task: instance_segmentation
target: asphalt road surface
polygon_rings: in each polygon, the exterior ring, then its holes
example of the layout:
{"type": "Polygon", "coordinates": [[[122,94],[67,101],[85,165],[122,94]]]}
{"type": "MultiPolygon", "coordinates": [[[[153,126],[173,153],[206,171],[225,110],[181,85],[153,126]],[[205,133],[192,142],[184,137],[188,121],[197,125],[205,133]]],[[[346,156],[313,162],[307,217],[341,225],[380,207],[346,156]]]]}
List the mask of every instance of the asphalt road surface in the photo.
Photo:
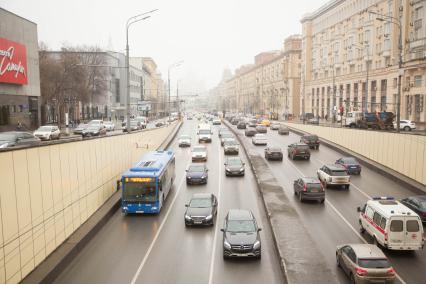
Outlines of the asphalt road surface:
{"type": "MultiPolygon", "coordinates": [[[[311,161],[301,160],[293,161],[287,157],[287,145],[300,141],[300,136],[293,133],[289,135],[280,135],[275,131],[267,130],[268,145],[281,147],[285,156],[283,161],[268,161],[270,168],[277,179],[284,188],[286,194],[300,215],[304,225],[307,229],[323,254],[328,265],[341,283],[349,283],[345,274],[336,266],[335,251],[337,245],[348,243],[361,243],[365,242],[372,243],[372,239],[368,235],[359,233],[358,216],[356,208],[362,205],[373,196],[393,196],[397,199],[416,194],[391,180],[365,167],[362,168],[361,176],[351,176],[350,190],[342,190],[338,188],[326,189],[326,200],[324,205],[314,202],[300,202],[293,193],[293,181],[302,176],[316,176],[316,172],[323,164],[333,163],[343,155],[323,145],[317,150],[311,150],[311,161]]],[[[397,283],[425,283],[423,272],[426,267],[426,253],[424,249],[420,251],[412,252],[384,251],[399,276],[397,283]]],[[[265,146],[255,146],[250,146],[255,149],[263,156],[265,146]]],[[[242,132],[245,130],[236,130],[242,132]]],[[[246,137],[243,139],[252,139],[246,137]]]]}
{"type": "MultiPolygon", "coordinates": [[[[125,216],[118,210],[98,233],[69,265],[63,273],[56,279],[55,283],[255,283],[283,283],[283,278],[262,203],[260,199],[253,174],[247,164],[245,177],[226,177],[223,164],[225,159],[217,134],[217,127],[213,127],[213,140],[211,144],[207,144],[209,176],[207,185],[187,186],[185,182],[185,170],[191,161],[190,148],[179,148],[176,138],[171,147],[176,153],[176,179],[175,184],[160,214],[151,216],[139,215],[125,216]],[[220,231],[225,216],[230,208],[251,209],[263,229],[260,233],[262,240],[262,257],[261,261],[248,259],[224,261],[222,257],[222,235],[220,231]],[[212,192],[218,197],[218,214],[214,227],[186,228],[184,222],[185,205],[193,193],[212,192]]],[[[198,121],[185,121],[177,137],[181,134],[188,134],[193,137],[192,143],[197,145],[196,130],[198,121]]],[[[247,162],[245,155],[240,151],[240,157],[247,162]]]]}

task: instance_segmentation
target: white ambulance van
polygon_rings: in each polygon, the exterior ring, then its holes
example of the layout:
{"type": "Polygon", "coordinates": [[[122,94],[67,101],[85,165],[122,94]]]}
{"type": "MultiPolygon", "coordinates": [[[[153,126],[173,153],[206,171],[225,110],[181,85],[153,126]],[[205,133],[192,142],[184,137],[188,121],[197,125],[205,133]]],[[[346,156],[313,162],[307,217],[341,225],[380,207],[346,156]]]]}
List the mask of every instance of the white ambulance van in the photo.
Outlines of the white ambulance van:
{"type": "Polygon", "coordinates": [[[362,207],[358,207],[360,229],[361,233],[367,232],[373,239],[375,244],[391,250],[418,250],[423,249],[424,243],[423,235],[424,231],[420,217],[413,211],[404,205],[397,201],[392,197],[375,197],[369,201],[362,207]]]}

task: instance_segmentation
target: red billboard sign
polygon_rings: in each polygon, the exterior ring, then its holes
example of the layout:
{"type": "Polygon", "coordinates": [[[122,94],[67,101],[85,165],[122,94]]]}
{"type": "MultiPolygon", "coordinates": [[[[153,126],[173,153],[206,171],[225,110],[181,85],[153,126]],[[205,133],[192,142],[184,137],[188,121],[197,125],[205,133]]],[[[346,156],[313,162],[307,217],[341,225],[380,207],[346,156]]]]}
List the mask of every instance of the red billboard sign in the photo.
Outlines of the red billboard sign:
{"type": "Polygon", "coordinates": [[[5,83],[23,85],[28,83],[27,74],[27,70],[26,47],[23,45],[0,37],[0,83],[5,83]]]}

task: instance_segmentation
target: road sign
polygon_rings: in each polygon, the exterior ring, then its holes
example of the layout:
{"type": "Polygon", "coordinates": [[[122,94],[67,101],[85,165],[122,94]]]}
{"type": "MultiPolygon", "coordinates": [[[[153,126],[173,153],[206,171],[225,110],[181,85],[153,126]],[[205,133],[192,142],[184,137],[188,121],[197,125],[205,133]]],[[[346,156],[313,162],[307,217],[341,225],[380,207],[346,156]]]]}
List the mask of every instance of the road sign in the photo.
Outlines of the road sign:
{"type": "Polygon", "coordinates": [[[138,111],[151,111],[151,102],[149,101],[138,101],[138,105],[137,107],[138,111]]]}

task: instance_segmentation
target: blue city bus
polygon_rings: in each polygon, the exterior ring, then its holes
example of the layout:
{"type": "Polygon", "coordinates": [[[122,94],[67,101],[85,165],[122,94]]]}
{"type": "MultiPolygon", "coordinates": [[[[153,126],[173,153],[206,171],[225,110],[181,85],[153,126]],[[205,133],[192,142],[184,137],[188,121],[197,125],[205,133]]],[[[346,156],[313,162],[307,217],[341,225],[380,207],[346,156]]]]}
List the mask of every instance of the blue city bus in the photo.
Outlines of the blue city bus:
{"type": "Polygon", "coordinates": [[[139,162],[135,166],[124,172],[121,179],[122,191],[122,212],[125,214],[131,213],[154,214],[159,213],[172,187],[175,176],[175,157],[173,151],[153,151],[145,154],[139,162]]]}

